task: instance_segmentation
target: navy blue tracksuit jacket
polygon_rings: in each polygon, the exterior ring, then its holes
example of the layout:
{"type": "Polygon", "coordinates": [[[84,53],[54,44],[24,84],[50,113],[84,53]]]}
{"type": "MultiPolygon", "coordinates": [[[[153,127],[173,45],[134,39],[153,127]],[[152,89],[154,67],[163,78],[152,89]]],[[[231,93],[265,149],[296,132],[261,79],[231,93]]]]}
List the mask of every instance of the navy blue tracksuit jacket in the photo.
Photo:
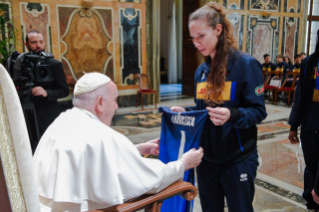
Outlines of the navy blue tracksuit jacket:
{"type": "MultiPolygon", "coordinates": [[[[218,106],[228,108],[231,112],[231,118],[222,126],[215,126],[210,119],[207,120],[201,141],[201,145],[204,150],[204,160],[216,163],[235,163],[243,160],[256,149],[257,131],[256,124],[261,122],[266,116],[264,100],[264,87],[261,70],[261,65],[256,59],[245,53],[235,50],[233,50],[229,55],[225,86],[223,97],[223,104],[218,106]]],[[[186,110],[202,110],[209,106],[205,103],[204,94],[206,92],[207,78],[210,71],[210,59],[201,65],[195,72],[195,100],[196,106],[192,107],[186,107],[186,110]]]]}

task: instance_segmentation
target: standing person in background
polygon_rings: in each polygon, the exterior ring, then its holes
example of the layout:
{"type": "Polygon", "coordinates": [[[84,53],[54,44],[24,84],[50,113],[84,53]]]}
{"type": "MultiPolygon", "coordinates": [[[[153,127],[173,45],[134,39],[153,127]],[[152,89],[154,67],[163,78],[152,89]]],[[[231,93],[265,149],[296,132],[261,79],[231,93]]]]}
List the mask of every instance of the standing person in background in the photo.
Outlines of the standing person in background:
{"type": "Polygon", "coordinates": [[[268,73],[271,71],[273,71],[277,68],[276,67],[273,63],[270,62],[270,56],[269,54],[265,54],[263,55],[264,61],[264,63],[262,65],[262,70],[265,71],[265,70],[269,72],[268,73]]]}
{"type": "MultiPolygon", "coordinates": [[[[301,131],[300,138],[306,166],[304,172],[304,191],[302,196],[307,202],[307,207],[308,211],[318,211],[319,209],[319,188],[319,180],[317,180],[317,184],[315,187],[316,177],[319,178],[318,172],[319,156],[319,78],[319,42],[317,42],[315,53],[307,57],[302,61],[300,71],[300,80],[298,81],[294,103],[289,119],[289,123],[291,126],[289,135],[289,139],[292,144],[300,143],[297,134],[298,128],[301,124],[301,131]]],[[[317,35],[317,40],[319,37],[319,29],[317,35]]]]}
{"type": "Polygon", "coordinates": [[[254,181],[258,164],[258,160],[256,143],[257,137],[257,129],[256,124],[261,122],[266,116],[264,100],[262,72],[260,63],[254,58],[247,54],[237,50],[234,46],[235,41],[232,35],[232,25],[225,17],[225,8],[218,3],[210,2],[190,15],[189,22],[189,31],[194,45],[205,57],[205,62],[199,66],[195,74],[195,100],[196,106],[186,108],[175,106],[171,108],[173,111],[180,112],[192,110],[208,110],[210,118],[205,125],[201,142],[204,152],[203,161],[197,169],[198,185],[202,211],[215,211],[220,212],[224,211],[224,197],[226,196],[229,211],[244,212],[253,211],[252,203],[254,196],[254,181]]]}
{"type": "MultiPolygon", "coordinates": [[[[49,82],[39,82],[35,81],[34,86],[32,89],[32,95],[31,99],[34,104],[35,108],[36,114],[39,130],[40,137],[42,136],[50,124],[59,116],[60,112],[60,107],[58,103],[58,99],[65,97],[69,95],[69,89],[64,71],[63,66],[61,62],[52,58],[47,60],[48,64],[54,68],[54,80],[49,82]]],[[[30,54],[40,55],[40,53],[45,51],[45,44],[43,35],[38,31],[34,31],[27,32],[25,46],[29,50],[30,54]]],[[[14,68],[14,73],[20,73],[22,64],[21,64],[24,54],[20,54],[16,61],[14,68]]],[[[32,150],[35,151],[35,149],[32,150]]]]}

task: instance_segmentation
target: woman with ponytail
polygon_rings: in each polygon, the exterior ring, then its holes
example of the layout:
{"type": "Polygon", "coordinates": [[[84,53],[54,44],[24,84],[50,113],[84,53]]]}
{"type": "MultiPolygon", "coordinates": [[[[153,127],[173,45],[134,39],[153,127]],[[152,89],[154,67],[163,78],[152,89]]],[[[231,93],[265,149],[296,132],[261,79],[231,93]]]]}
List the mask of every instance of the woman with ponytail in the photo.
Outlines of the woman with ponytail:
{"type": "Polygon", "coordinates": [[[298,127],[301,125],[301,131],[300,138],[306,166],[304,173],[304,188],[303,197],[307,202],[307,208],[311,211],[319,211],[319,142],[319,41],[318,43],[319,35],[319,29],[317,35],[317,42],[315,52],[311,55],[302,60],[300,71],[300,80],[298,81],[294,103],[289,119],[289,123],[291,126],[289,135],[289,139],[293,144],[300,143],[297,134],[298,127]]]}
{"type": "Polygon", "coordinates": [[[213,211],[224,212],[224,198],[226,197],[229,211],[244,212],[253,211],[252,203],[254,196],[254,180],[256,176],[258,161],[256,142],[257,138],[257,129],[256,124],[261,122],[266,116],[264,101],[264,94],[261,64],[251,56],[236,49],[232,26],[225,16],[225,8],[219,4],[211,2],[200,8],[189,16],[189,31],[194,45],[205,57],[205,62],[199,66],[195,73],[195,100],[196,106],[183,108],[176,106],[172,107],[172,111],[181,112],[192,110],[208,110],[210,118],[207,122],[201,140],[201,145],[205,151],[202,163],[197,168],[198,185],[202,211],[208,212],[213,211]]]}

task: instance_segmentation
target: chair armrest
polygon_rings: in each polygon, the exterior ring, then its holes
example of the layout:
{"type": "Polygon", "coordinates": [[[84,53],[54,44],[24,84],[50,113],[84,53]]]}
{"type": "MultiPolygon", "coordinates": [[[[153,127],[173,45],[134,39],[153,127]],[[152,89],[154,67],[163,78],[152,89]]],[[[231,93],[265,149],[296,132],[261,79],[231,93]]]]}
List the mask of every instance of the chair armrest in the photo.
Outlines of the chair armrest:
{"type": "Polygon", "coordinates": [[[152,195],[148,194],[149,195],[143,195],[139,197],[134,198],[120,205],[113,206],[109,208],[96,210],[94,211],[89,211],[92,212],[125,212],[134,211],[145,208],[147,206],[155,202],[161,202],[174,196],[179,195],[180,195],[185,199],[189,201],[193,200],[196,197],[197,193],[197,189],[190,183],[184,181],[180,181],[171,185],[162,191],[156,194],[152,195]]]}

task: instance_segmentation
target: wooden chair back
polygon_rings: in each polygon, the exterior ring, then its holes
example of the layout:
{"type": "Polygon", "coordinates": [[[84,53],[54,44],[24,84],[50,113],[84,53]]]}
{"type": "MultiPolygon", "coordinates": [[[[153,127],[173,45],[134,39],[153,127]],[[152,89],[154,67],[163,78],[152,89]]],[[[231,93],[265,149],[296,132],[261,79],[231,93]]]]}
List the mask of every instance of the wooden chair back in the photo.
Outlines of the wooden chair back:
{"type": "Polygon", "coordinates": [[[266,70],[262,70],[263,74],[262,72],[263,80],[264,84],[265,84],[268,78],[268,71],[266,70]]]}
{"type": "Polygon", "coordinates": [[[0,144],[0,201],[1,211],[29,211],[40,212],[40,204],[35,179],[33,173],[32,152],[26,125],[21,104],[15,87],[12,80],[4,67],[0,63],[0,144]]]}
{"type": "Polygon", "coordinates": [[[286,74],[286,78],[284,82],[281,87],[285,87],[285,85],[288,80],[289,79],[293,78],[293,80],[290,87],[293,88],[295,88],[296,84],[296,79],[299,77],[300,73],[298,72],[290,72],[286,74]]]}
{"type": "Polygon", "coordinates": [[[284,74],[280,71],[272,71],[268,73],[268,77],[265,83],[265,85],[269,85],[270,81],[270,80],[274,79],[276,80],[280,80],[281,82],[283,75],[284,74]]]}
{"type": "Polygon", "coordinates": [[[146,74],[142,74],[138,73],[140,74],[135,74],[134,77],[134,81],[140,91],[141,90],[152,89],[151,85],[148,80],[148,76],[146,74]]]}

